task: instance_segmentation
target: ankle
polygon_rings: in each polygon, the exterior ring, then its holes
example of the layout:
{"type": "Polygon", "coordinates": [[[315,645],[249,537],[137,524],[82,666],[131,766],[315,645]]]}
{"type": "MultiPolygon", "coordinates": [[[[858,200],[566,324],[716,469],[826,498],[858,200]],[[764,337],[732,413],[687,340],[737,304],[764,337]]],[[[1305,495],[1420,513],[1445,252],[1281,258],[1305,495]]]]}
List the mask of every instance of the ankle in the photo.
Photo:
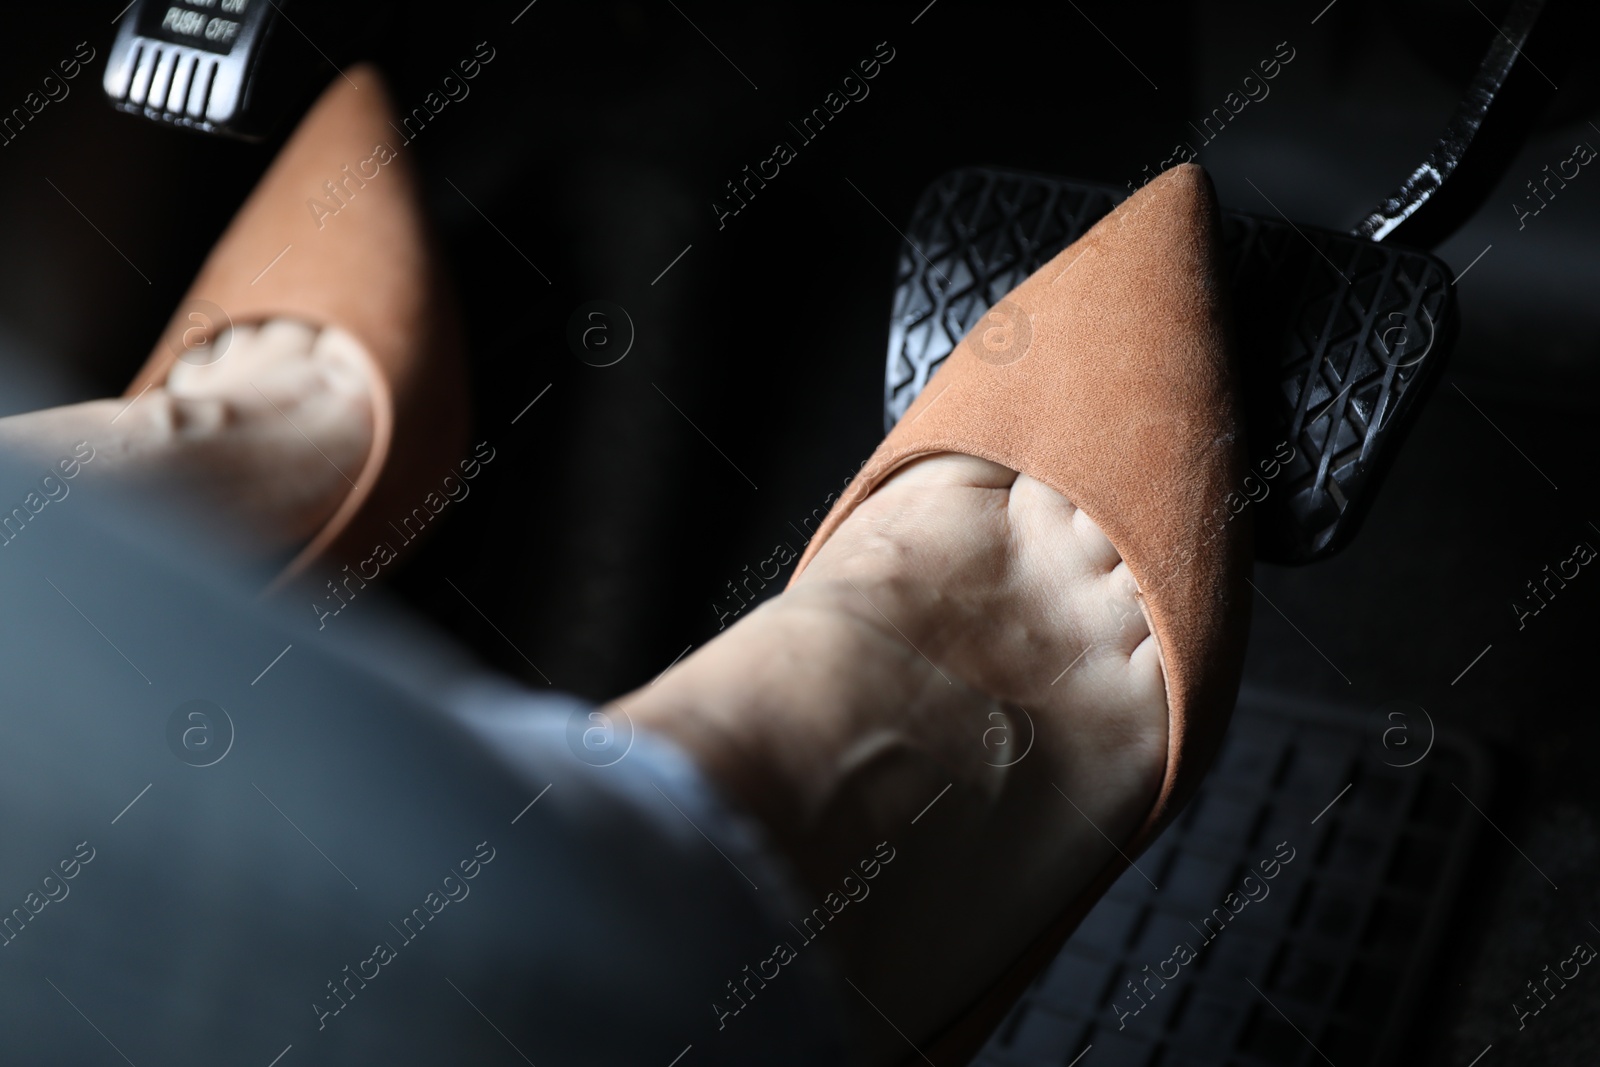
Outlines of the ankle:
{"type": "Polygon", "coordinates": [[[955,679],[942,676],[845,583],[821,582],[800,586],[767,603],[653,685],[617,701],[638,727],[658,731],[684,747],[711,779],[760,820],[810,883],[835,879],[838,866],[907,823],[928,800],[954,778],[986,795],[998,787],[991,768],[983,766],[981,736],[996,703],[955,679]]]}

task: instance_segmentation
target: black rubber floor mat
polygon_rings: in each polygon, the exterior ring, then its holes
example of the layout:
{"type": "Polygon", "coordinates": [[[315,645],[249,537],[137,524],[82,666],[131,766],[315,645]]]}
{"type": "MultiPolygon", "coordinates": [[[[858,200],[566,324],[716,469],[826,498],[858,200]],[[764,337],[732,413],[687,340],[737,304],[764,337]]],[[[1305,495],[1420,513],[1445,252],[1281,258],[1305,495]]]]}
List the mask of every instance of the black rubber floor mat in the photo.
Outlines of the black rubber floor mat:
{"type": "Polygon", "coordinates": [[[1403,728],[1371,711],[1299,707],[1287,699],[1256,692],[1243,697],[1219,760],[1194,803],[1115,885],[1007,1018],[975,1063],[983,1067],[1067,1067],[1088,1049],[1091,1067],[1310,1067],[1331,1062],[1345,1067],[1393,1064],[1479,823],[1455,787],[1481,800],[1489,789],[1489,763],[1481,749],[1461,737],[1440,732],[1421,758],[1432,724],[1407,722],[1410,745],[1382,746],[1383,730],[1403,728]]]}
{"type": "MultiPolygon", "coordinates": [[[[1352,536],[1398,439],[1448,354],[1456,322],[1453,275],[1439,259],[1424,253],[1278,219],[1224,212],[1223,237],[1245,388],[1254,483],[1238,490],[1255,503],[1258,556],[1272,562],[1300,564],[1330,554],[1352,536]]],[[[967,168],[946,174],[925,191],[905,232],[893,305],[885,384],[885,424],[892,427],[964,335],[993,304],[1112,209],[1124,194],[1113,187],[985,168],[967,168]]]]}

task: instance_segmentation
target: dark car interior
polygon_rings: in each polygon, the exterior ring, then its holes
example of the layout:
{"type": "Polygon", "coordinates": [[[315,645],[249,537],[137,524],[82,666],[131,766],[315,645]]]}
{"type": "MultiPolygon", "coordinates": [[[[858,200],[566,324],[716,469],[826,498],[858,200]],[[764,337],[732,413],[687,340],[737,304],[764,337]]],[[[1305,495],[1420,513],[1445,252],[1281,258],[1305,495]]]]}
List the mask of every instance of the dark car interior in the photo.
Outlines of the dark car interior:
{"type": "Polygon", "coordinates": [[[8,238],[0,246],[0,415],[120,393],[207,253],[312,97],[353,58],[378,58],[406,118],[391,145],[418,166],[469,342],[473,434],[498,456],[390,582],[390,593],[505,676],[599,701],[648,682],[784,586],[791,562],[878,440],[997,297],[1171,162],[1199,161],[1216,183],[1247,401],[1257,558],[1246,676],[1231,730],[1197,801],[1113,889],[1011,1012],[975,1062],[1000,1067],[1149,1065],[1592,1064],[1600,1047],[1600,977],[1546,981],[1583,943],[1600,944],[1600,787],[1596,701],[1584,687],[1600,581],[1584,574],[1600,540],[1592,430],[1600,402],[1600,182],[1588,169],[1600,140],[1594,18],[1578,0],[1334,0],[1114,3],[715,4],[646,0],[211,5],[105,2],[0,8],[0,195],[8,238]],[[1236,895],[1240,871],[1270,857],[1281,872],[1259,896],[1236,895]],[[1189,939],[1193,965],[1166,947],[1189,939]]]}

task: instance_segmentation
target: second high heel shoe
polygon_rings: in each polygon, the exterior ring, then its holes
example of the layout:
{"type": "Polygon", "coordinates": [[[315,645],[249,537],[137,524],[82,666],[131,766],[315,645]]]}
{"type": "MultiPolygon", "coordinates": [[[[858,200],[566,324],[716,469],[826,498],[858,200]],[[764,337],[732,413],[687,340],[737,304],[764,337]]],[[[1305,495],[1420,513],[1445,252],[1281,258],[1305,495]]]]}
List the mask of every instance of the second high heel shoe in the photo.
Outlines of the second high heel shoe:
{"type": "Polygon", "coordinates": [[[1249,517],[1236,519],[1224,501],[1244,476],[1244,447],[1223,290],[1218,275],[1217,209],[1209,180],[1198,166],[1182,165],[1159,176],[1006,296],[963,340],[872,457],[815,534],[795,571],[794,582],[853,510],[897,470],[918,458],[944,452],[976,456],[1031,476],[1070,500],[1103,530],[1134,577],[1161,654],[1169,718],[1167,764],[1158,799],[1135,834],[1076,897],[1062,903],[1057,919],[928,1051],[937,1063],[967,1062],[1033,976],[1049,962],[1089,909],[1187,801],[1218,747],[1236,696],[1248,616],[1249,517]]]}
{"type": "Polygon", "coordinates": [[[373,443],[351,489],[330,520],[283,568],[279,583],[305,573],[321,560],[338,566],[370,556],[375,542],[395,539],[390,524],[409,516],[462,458],[467,420],[465,375],[455,311],[430,246],[412,162],[392,126],[395,110],[381,75],[368,64],[336,76],[303,120],[210,254],[153,353],[128,388],[129,397],[164,382],[180,356],[212,340],[228,322],[190,317],[196,307],[214,306],[237,326],[284,318],[345,330],[360,343],[367,366],[373,417],[373,443]]]}

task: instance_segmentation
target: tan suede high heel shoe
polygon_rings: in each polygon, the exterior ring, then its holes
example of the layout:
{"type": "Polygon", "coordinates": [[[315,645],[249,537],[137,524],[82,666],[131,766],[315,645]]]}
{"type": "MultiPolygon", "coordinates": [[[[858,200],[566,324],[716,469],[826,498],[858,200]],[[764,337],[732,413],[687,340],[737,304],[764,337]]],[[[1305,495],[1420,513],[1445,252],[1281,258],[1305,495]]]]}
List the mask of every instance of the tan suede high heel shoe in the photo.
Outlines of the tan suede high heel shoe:
{"type": "Polygon", "coordinates": [[[1137,833],[967,1013],[927,1050],[939,1063],[965,1063],[1106,890],[1186,803],[1220,743],[1236,697],[1250,602],[1245,582],[1251,558],[1248,518],[1236,520],[1224,501],[1244,475],[1244,450],[1217,263],[1217,210],[1209,180],[1198,166],[1184,164],[1157,177],[997,304],[959,345],[835,505],[798,563],[791,585],[854,508],[899,468],[918,457],[949,452],[984,458],[1042,481],[1074,503],[1105,532],[1134,577],[1161,653],[1169,714],[1168,761],[1158,799],[1137,833]]]}
{"type": "Polygon", "coordinates": [[[446,285],[434,265],[413,170],[391,122],[396,113],[382,78],[373,66],[360,65],[335,78],[305,117],[212,251],[143,368],[124,394],[131,397],[164,382],[179,357],[212,340],[221,329],[288,317],[319,327],[339,326],[361,342],[368,364],[374,427],[371,448],[352,489],[326,525],[299,552],[280,575],[278,585],[300,574],[321,558],[351,563],[388,535],[388,524],[409,515],[460,459],[466,432],[466,388],[459,332],[446,285]],[[226,318],[204,313],[209,302],[226,318]]]}

